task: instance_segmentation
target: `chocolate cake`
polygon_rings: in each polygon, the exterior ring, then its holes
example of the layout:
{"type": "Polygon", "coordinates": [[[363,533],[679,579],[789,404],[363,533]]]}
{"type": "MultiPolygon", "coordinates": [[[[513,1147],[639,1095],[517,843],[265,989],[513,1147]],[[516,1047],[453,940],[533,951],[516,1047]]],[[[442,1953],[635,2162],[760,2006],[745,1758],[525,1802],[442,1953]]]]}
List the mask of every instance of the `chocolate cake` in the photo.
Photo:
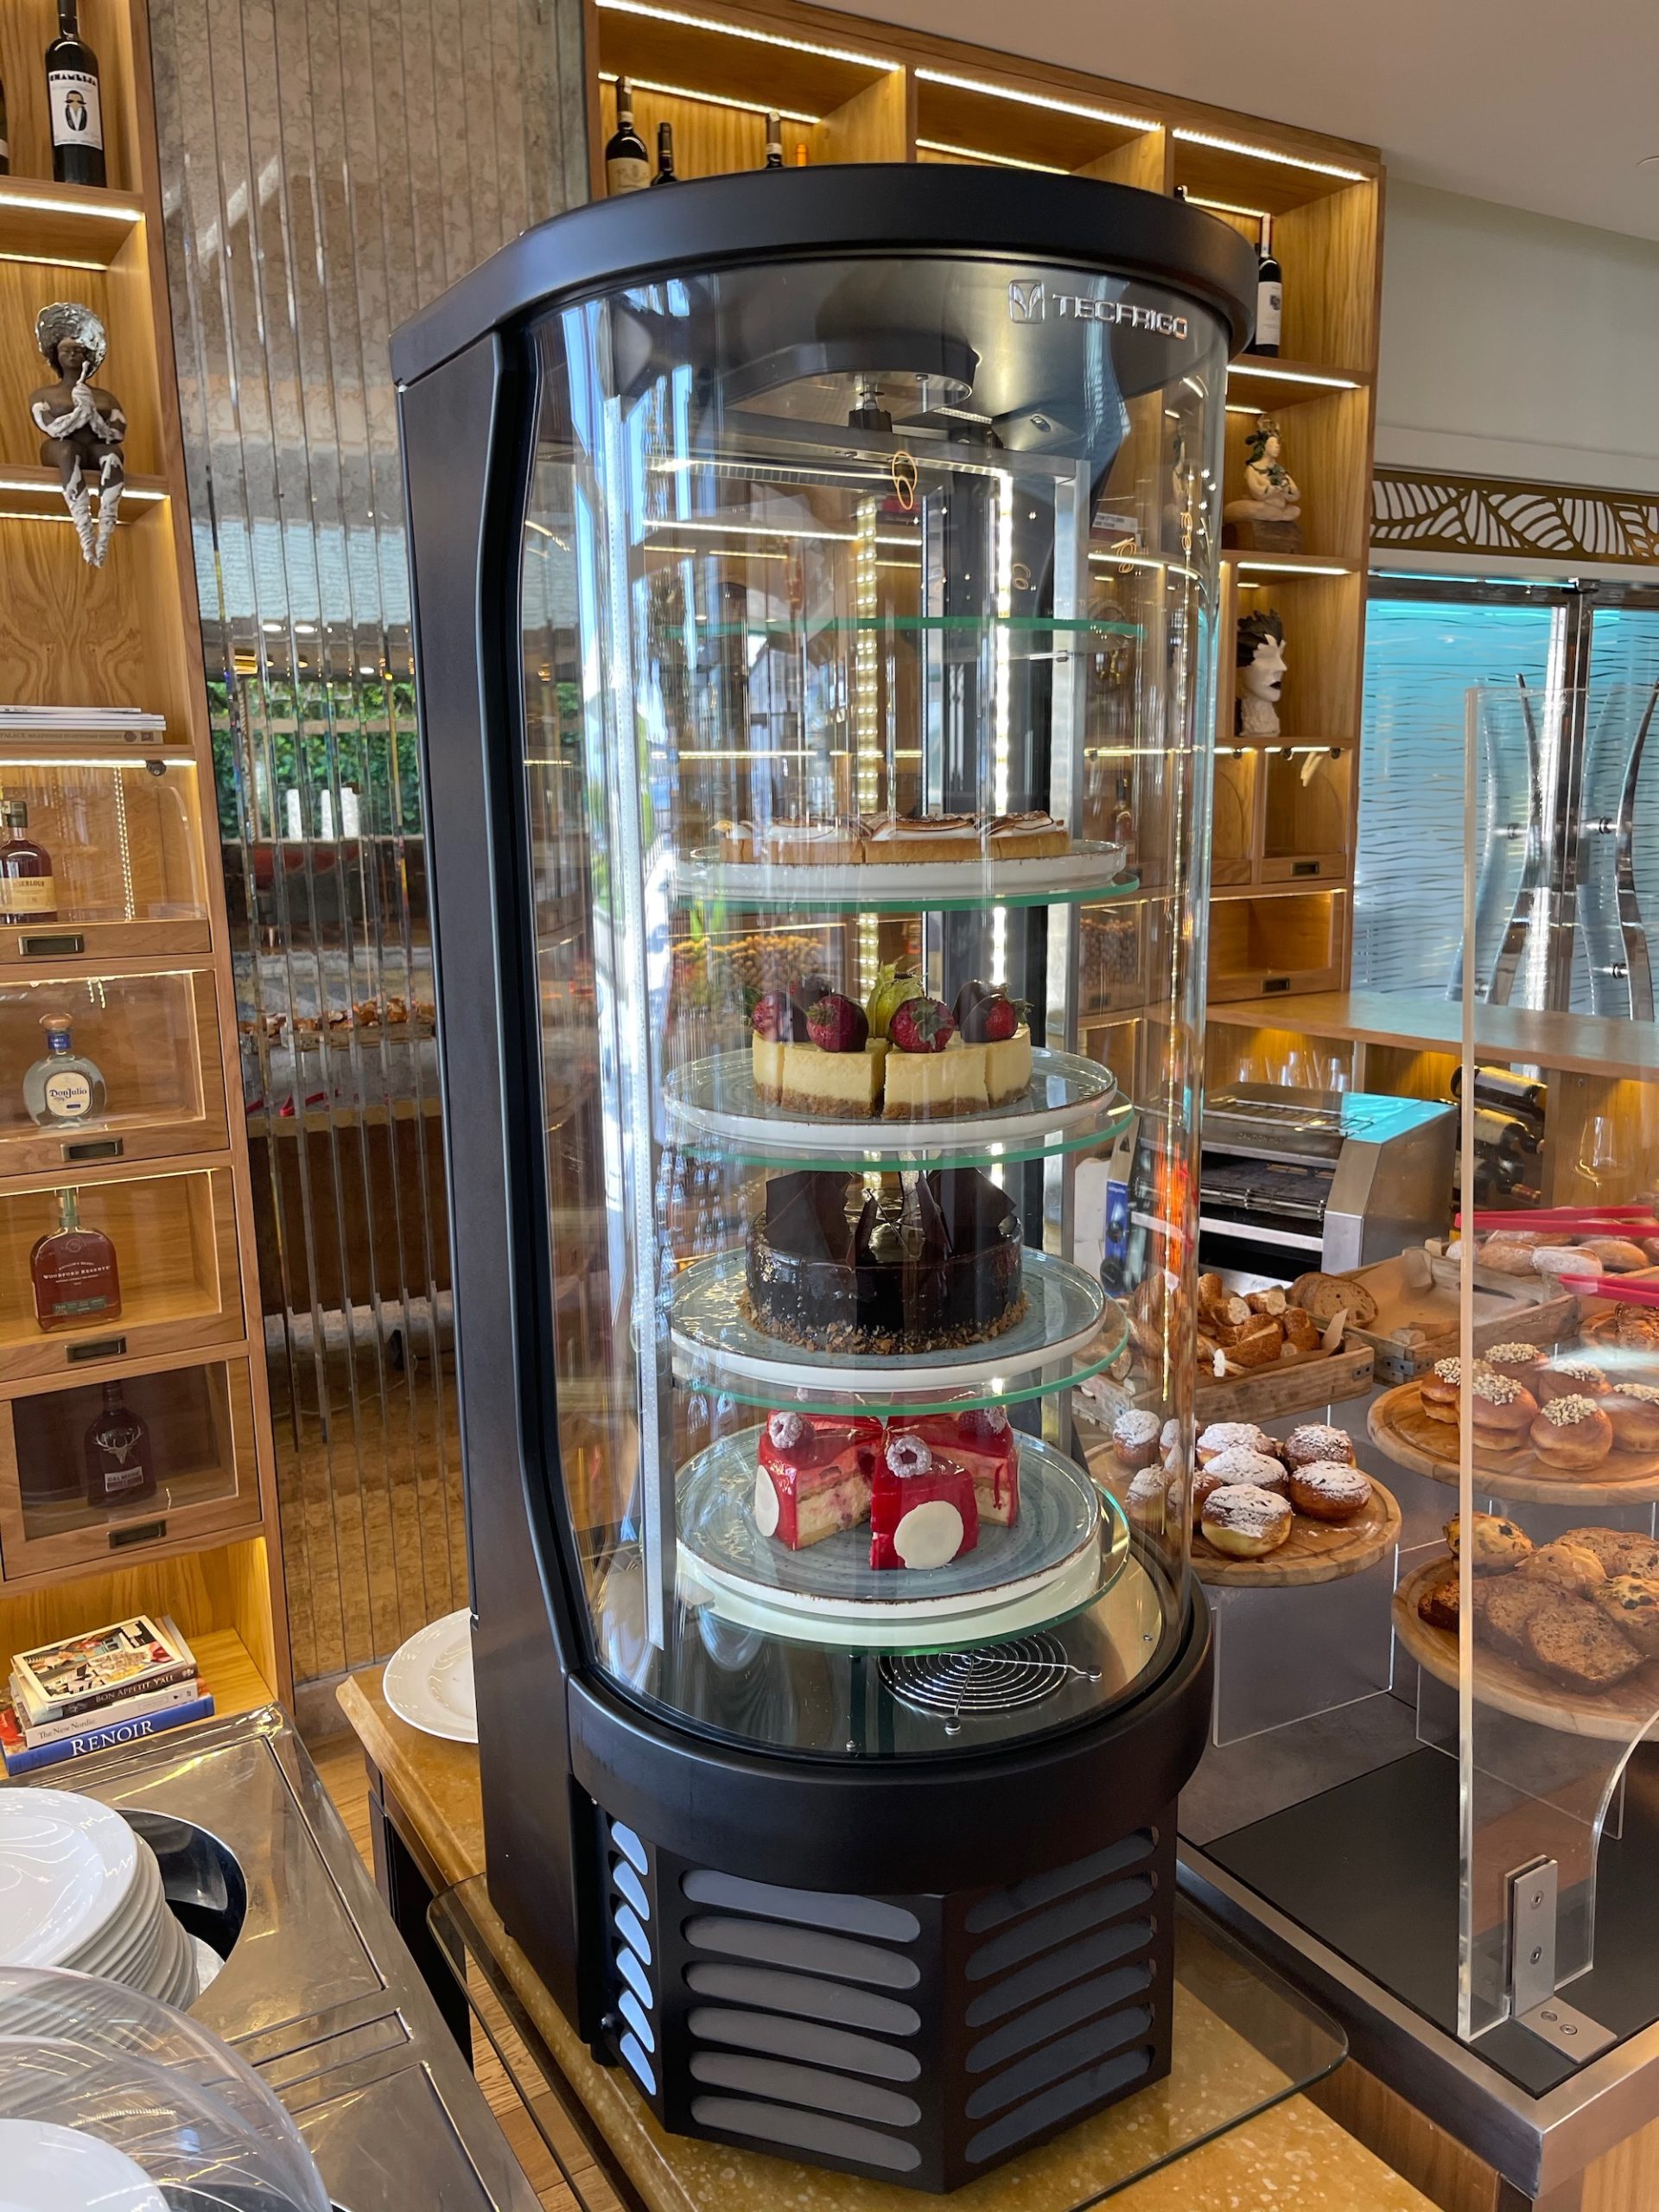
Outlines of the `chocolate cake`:
{"type": "Polygon", "coordinates": [[[757,1326],[796,1344],[835,1351],[887,1353],[933,1350],[991,1338],[1014,1325],[1024,1313],[1020,1223],[1013,1202],[983,1174],[964,1168],[873,1178],[802,1170],[767,1182],[765,1212],[748,1230],[747,1274],[750,1313],[757,1326]]]}

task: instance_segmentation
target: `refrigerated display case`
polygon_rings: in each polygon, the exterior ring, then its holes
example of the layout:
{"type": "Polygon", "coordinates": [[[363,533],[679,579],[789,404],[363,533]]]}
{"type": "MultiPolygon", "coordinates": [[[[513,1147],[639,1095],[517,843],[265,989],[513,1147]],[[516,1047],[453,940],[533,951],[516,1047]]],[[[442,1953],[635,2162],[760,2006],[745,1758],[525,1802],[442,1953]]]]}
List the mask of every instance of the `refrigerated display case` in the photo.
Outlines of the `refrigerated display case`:
{"type": "Polygon", "coordinates": [[[410,518],[490,1888],[498,1909],[596,2050],[625,2067],[668,2126],[939,2190],[971,2178],[1169,2068],[1175,1798],[1203,1744],[1210,1697],[1209,1624],[1181,1515],[1126,1461],[1092,1473],[1071,1422],[1075,1386],[1127,1362],[1131,1313],[1153,1382],[1152,1458],[1190,1442],[1193,1255],[1222,416],[1227,358],[1246,335],[1255,263],[1234,232],[1177,202],[1071,178],[865,166],[708,181],[586,209],[524,236],[396,339],[410,518]],[[1141,1150],[1155,1161],[1149,1201],[1102,1272],[1103,1185],[1079,1171],[1141,1150]],[[1102,967],[1138,972],[1132,1065],[1097,1057],[1102,967]]]}

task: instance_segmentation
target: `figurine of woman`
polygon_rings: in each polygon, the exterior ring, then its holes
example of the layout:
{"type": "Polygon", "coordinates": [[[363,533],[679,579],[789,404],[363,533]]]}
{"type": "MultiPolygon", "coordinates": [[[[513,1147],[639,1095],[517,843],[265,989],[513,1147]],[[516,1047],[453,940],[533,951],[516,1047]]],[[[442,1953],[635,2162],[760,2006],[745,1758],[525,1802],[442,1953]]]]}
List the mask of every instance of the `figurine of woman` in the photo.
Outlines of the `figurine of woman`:
{"type": "Polygon", "coordinates": [[[1278,705],[1287,670],[1284,625],[1277,612],[1268,609],[1241,618],[1236,631],[1236,729],[1239,734],[1259,736],[1280,735],[1278,705]]]}
{"type": "Polygon", "coordinates": [[[35,325],[38,349],[60,381],[33,392],[29,403],[31,417],[42,435],[41,462],[58,469],[64,497],[86,562],[103,566],[118,518],[124,478],[122,448],[128,428],[124,411],[112,393],[87,381],[103,365],[108,339],[99,318],[82,304],[59,302],[41,308],[35,325]],[[96,524],[92,510],[92,489],[99,494],[96,524]]]}
{"type": "Polygon", "coordinates": [[[1301,550],[1300,489],[1282,463],[1282,438],[1276,419],[1265,414],[1258,416],[1255,427],[1247,441],[1248,461],[1243,473],[1245,497],[1226,504],[1224,513],[1226,524],[1249,526],[1244,535],[1233,529],[1229,534],[1254,547],[1294,552],[1301,550]]]}

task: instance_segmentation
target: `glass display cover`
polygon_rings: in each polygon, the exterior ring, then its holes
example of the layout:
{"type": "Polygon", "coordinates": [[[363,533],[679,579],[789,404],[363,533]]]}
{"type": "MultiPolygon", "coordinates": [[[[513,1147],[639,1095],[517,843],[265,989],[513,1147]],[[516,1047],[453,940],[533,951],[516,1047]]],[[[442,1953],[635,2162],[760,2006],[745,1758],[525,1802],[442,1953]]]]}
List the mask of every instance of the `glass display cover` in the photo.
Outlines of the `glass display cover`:
{"type": "Polygon", "coordinates": [[[922,254],[747,267],[623,288],[551,315],[532,334],[539,396],[522,549],[523,707],[564,1501],[600,1665],[622,1687],[727,1737],[837,1755],[913,1755],[1058,1728],[1148,1688],[1175,1651],[1186,1602],[1188,1516],[1164,1478],[1190,1421],[1196,1122],[1218,458],[1227,332],[1217,315],[1178,295],[1092,271],[922,254]],[[1093,1470],[1072,1423],[1075,1387],[1127,1366],[1135,1351],[1143,1411],[1093,1470]]]}

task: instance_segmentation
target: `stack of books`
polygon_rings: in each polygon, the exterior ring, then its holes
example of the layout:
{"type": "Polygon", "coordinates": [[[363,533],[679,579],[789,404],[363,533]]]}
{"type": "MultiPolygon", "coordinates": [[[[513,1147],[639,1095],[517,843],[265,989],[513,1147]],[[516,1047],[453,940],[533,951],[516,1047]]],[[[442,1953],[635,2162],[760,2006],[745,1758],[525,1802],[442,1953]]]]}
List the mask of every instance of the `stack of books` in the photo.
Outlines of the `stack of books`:
{"type": "Polygon", "coordinates": [[[10,1700],[0,1700],[0,1757],[10,1777],[117,1745],[138,1740],[211,1715],[215,1707],[189,1646],[169,1617],[141,1616],[15,1656],[10,1679],[10,1700]]]}

